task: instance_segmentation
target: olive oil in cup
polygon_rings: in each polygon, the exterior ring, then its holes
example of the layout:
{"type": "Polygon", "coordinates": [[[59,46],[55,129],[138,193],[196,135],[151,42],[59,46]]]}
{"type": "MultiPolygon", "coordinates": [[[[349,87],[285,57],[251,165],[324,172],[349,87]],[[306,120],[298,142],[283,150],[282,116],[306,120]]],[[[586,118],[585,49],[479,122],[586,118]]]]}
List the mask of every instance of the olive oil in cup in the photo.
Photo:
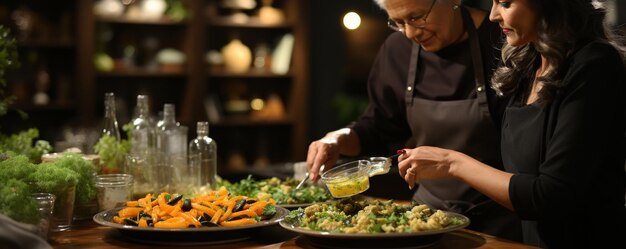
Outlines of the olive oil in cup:
{"type": "Polygon", "coordinates": [[[353,196],[366,191],[369,187],[369,173],[371,166],[371,162],[367,160],[357,160],[337,166],[323,173],[321,177],[322,181],[327,187],[332,196],[336,198],[341,198],[353,196]]]}

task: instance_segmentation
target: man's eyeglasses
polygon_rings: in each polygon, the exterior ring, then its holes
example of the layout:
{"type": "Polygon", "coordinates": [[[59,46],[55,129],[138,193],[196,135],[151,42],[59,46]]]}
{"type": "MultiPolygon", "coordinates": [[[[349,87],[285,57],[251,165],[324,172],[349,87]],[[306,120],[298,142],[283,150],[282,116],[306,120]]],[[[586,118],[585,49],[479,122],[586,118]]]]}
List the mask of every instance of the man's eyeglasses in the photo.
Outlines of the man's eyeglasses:
{"type": "Polygon", "coordinates": [[[391,19],[388,19],[387,23],[388,27],[395,31],[404,32],[406,29],[406,25],[413,26],[411,27],[418,28],[424,28],[426,25],[426,20],[433,8],[436,1],[437,0],[433,0],[431,4],[427,13],[422,16],[415,17],[411,17],[411,18],[407,20],[403,20],[402,24],[391,19]]]}

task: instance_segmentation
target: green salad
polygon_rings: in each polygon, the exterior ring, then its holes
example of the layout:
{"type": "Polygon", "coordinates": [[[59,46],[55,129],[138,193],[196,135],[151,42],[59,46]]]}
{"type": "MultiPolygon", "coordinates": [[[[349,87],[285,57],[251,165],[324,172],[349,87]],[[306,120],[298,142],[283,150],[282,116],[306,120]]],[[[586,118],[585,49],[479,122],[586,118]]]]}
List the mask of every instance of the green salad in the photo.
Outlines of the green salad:
{"type": "Polygon", "coordinates": [[[408,205],[397,204],[390,200],[385,201],[375,200],[356,201],[349,198],[331,202],[314,204],[304,208],[290,211],[289,215],[285,217],[285,222],[299,228],[308,230],[350,234],[385,233],[410,233],[426,231],[433,231],[466,225],[469,220],[449,214],[440,210],[435,210],[423,204],[419,205],[415,203],[408,205]]]}
{"type": "Polygon", "coordinates": [[[267,179],[254,179],[250,174],[248,177],[237,182],[232,183],[226,180],[217,181],[218,188],[224,186],[231,194],[238,195],[242,195],[256,198],[260,200],[268,200],[270,197],[274,199],[278,205],[285,204],[304,204],[329,201],[331,197],[325,188],[314,185],[306,185],[295,191],[295,187],[298,183],[297,179],[289,178],[282,180],[275,177],[267,179]]]}

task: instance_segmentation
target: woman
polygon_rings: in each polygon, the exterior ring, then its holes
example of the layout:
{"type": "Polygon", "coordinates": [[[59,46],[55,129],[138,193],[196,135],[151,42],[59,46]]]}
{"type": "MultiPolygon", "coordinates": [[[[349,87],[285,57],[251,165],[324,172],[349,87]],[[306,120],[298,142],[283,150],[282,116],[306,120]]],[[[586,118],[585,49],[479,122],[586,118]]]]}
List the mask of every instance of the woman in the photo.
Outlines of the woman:
{"type": "Polygon", "coordinates": [[[625,148],[626,79],[623,48],[614,43],[603,23],[606,11],[594,0],[508,0],[493,2],[490,19],[499,24],[507,38],[502,50],[502,64],[493,75],[494,88],[503,95],[511,97],[503,117],[501,147],[505,171],[493,168],[461,152],[433,147],[421,147],[411,150],[399,158],[399,173],[412,187],[416,181],[439,179],[455,179],[462,180],[504,206],[516,212],[523,220],[524,243],[555,248],[610,248],[623,243],[626,222],[624,201],[626,184],[624,176],[625,148]]]}
{"type": "MultiPolygon", "coordinates": [[[[497,25],[488,21],[488,13],[483,10],[461,6],[458,0],[375,0],[389,15],[389,27],[398,32],[391,34],[381,48],[373,65],[368,82],[369,106],[360,118],[346,128],[329,133],[323,138],[310,144],[307,157],[310,178],[315,181],[319,178],[319,169],[323,163],[326,169],[332,167],[340,155],[351,156],[388,155],[399,148],[432,145],[461,151],[480,159],[486,163],[501,168],[498,123],[501,114],[495,93],[491,88],[488,80],[496,65],[493,58],[499,57],[497,48],[501,45],[501,34],[497,25]]],[[[521,224],[515,215],[461,181],[451,180],[447,181],[423,181],[413,197],[418,202],[427,204],[435,208],[464,213],[472,219],[471,229],[521,242],[521,224]]],[[[388,188],[384,190],[391,194],[399,190],[388,188]]]]}

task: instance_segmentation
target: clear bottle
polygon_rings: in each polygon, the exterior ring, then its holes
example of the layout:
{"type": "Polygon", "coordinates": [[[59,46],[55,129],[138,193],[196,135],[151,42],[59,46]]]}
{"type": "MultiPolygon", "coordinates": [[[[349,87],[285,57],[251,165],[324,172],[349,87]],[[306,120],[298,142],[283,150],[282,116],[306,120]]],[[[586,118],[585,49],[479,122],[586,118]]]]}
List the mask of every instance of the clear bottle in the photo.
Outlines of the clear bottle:
{"type": "Polygon", "coordinates": [[[114,137],[118,142],[120,139],[120,134],[116,117],[115,98],[114,93],[110,92],[105,93],[105,100],[104,121],[101,136],[105,136],[106,135],[114,137]]]}
{"type": "Polygon", "coordinates": [[[156,127],[156,147],[158,151],[163,153],[170,154],[174,154],[181,150],[177,147],[175,143],[177,132],[178,127],[176,123],[175,116],[175,106],[172,104],[164,104],[163,115],[163,119],[159,120],[156,127]]]}
{"type": "Polygon", "coordinates": [[[159,154],[158,157],[164,158],[157,163],[158,167],[155,171],[158,177],[156,179],[159,185],[160,191],[177,192],[181,193],[187,191],[189,187],[198,185],[199,176],[189,169],[187,158],[187,132],[186,128],[182,127],[176,122],[175,113],[175,105],[169,103],[164,105],[162,115],[162,119],[157,122],[156,131],[157,150],[159,154]],[[196,176],[198,180],[193,180],[196,176]]]}
{"type": "Polygon", "coordinates": [[[201,177],[200,184],[215,187],[217,168],[217,145],[215,141],[208,136],[209,128],[208,122],[197,122],[197,137],[189,143],[189,163],[191,167],[199,168],[201,177]]]}
{"type": "Polygon", "coordinates": [[[159,160],[155,158],[154,150],[155,152],[155,133],[154,126],[149,115],[149,109],[147,95],[137,95],[137,105],[135,111],[135,117],[131,122],[133,127],[131,133],[131,151],[127,158],[127,166],[133,178],[133,199],[140,198],[148,193],[154,193],[156,184],[154,178],[153,165],[159,160]]]}
{"type": "Polygon", "coordinates": [[[155,135],[154,126],[150,119],[149,112],[148,100],[146,95],[138,95],[137,98],[137,109],[136,107],[137,114],[136,118],[132,122],[133,127],[132,132],[132,143],[131,154],[138,156],[141,155],[145,155],[150,152],[155,146],[155,135]]]}

